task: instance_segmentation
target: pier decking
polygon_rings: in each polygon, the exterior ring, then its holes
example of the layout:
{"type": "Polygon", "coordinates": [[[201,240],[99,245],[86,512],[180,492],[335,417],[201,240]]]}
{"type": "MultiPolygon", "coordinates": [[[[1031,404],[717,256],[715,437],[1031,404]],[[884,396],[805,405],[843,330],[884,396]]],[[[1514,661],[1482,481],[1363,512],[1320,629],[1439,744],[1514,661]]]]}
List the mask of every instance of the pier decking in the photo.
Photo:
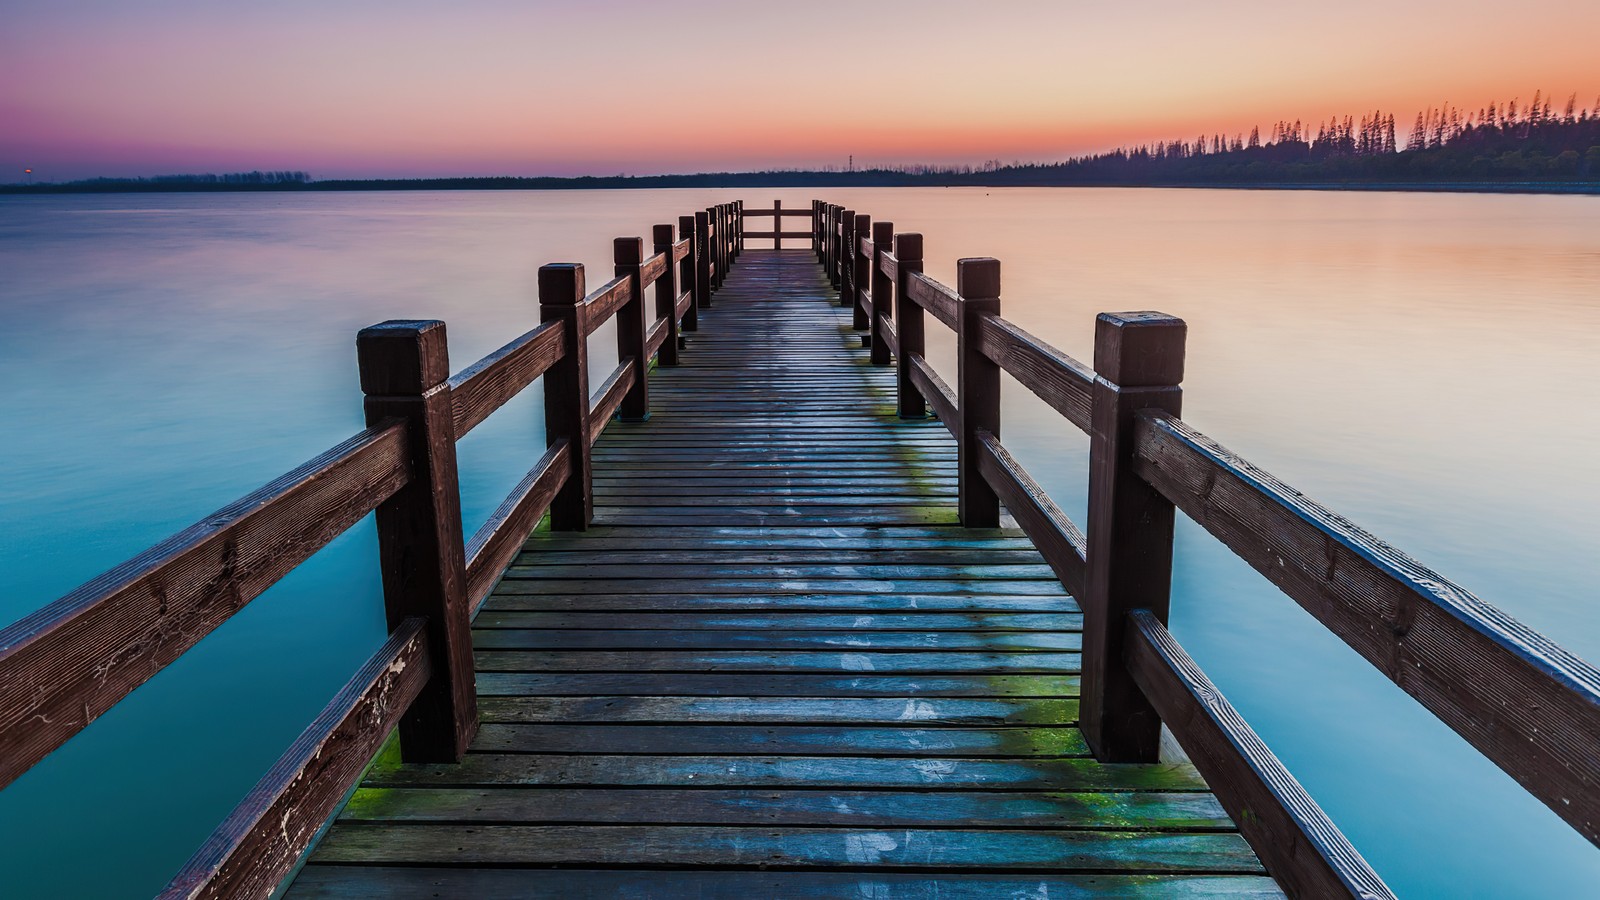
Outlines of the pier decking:
{"type": "Polygon", "coordinates": [[[674,367],[653,374],[650,420],[611,426],[594,447],[596,521],[588,532],[538,532],[479,613],[473,630],[482,728],[464,763],[416,766],[385,760],[373,770],[295,882],[290,898],[373,896],[911,897],[1105,895],[1279,894],[1193,768],[1182,764],[1100,764],[1092,759],[1076,726],[1081,615],[1020,529],[962,529],[956,518],[955,445],[940,422],[896,418],[894,371],[872,365],[811,255],[799,251],[746,251],[674,367]]]}

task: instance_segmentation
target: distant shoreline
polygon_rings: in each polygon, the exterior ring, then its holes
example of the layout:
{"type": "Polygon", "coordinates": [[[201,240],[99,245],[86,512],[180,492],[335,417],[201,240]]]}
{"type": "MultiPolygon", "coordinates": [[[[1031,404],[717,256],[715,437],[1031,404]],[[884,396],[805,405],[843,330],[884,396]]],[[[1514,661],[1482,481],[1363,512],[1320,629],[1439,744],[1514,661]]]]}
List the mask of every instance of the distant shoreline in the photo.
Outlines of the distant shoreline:
{"type": "Polygon", "coordinates": [[[0,184],[0,195],[126,194],[147,193],[282,193],[339,192],[607,190],[768,188],[773,189],[816,188],[956,187],[969,188],[1158,188],[1181,189],[1338,191],[1583,195],[1600,195],[1600,181],[1541,182],[1364,182],[1085,182],[1063,183],[971,180],[864,173],[854,176],[842,173],[798,173],[786,178],[781,172],[756,175],[708,175],[584,178],[489,178],[332,180],[289,184],[170,184],[146,182],[101,182],[29,185],[23,184],[0,184]]]}

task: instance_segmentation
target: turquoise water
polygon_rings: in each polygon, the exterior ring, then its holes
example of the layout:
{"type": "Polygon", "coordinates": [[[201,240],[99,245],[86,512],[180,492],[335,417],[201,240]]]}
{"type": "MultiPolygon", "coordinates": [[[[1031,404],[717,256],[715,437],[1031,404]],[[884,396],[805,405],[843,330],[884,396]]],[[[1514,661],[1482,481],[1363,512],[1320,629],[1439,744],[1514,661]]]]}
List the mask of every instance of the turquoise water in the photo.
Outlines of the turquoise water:
{"type": "MultiPolygon", "coordinates": [[[[1593,198],[1293,192],[901,189],[828,192],[827,197],[925,233],[930,273],[952,284],[956,257],[990,255],[1003,260],[1005,315],[1086,360],[1096,311],[1159,308],[1191,323],[1185,416],[1199,428],[1592,660],[1600,659],[1600,618],[1589,600],[1600,486],[1589,465],[1600,445],[1600,420],[1584,402],[1600,347],[1600,203],[1593,198]]],[[[535,322],[534,271],[544,261],[585,261],[596,284],[610,273],[610,239],[728,198],[806,207],[810,193],[664,191],[0,198],[0,362],[7,429],[0,494],[0,621],[11,621],[356,431],[361,420],[352,341],[358,328],[389,317],[433,317],[447,320],[456,370],[535,322]]],[[[362,523],[0,795],[0,864],[7,896],[147,896],[159,887],[383,637],[372,528],[362,523]]],[[[1179,523],[1173,631],[1402,896],[1546,896],[1587,894],[1600,877],[1598,852],[1196,527],[1179,523]]],[[[464,514],[470,532],[520,477],[542,446],[537,385],[461,443],[464,514]]],[[[1082,521],[1087,441],[1014,384],[1005,396],[1005,441],[1070,514],[1082,521]]],[[[935,367],[954,373],[949,340],[929,327],[935,367]]],[[[597,375],[615,363],[609,331],[592,340],[597,375]]]]}

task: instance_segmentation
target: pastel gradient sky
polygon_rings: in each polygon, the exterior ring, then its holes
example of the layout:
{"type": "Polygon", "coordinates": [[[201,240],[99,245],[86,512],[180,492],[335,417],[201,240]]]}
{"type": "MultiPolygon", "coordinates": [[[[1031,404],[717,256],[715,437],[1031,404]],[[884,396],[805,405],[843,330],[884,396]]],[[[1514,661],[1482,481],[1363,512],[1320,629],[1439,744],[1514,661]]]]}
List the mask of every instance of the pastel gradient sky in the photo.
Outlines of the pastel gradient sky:
{"type": "Polygon", "coordinates": [[[1381,107],[1407,126],[1418,109],[1447,101],[1473,110],[1492,100],[1529,99],[1536,88],[1592,106],[1600,89],[1600,3],[1595,0],[1419,0],[1342,0],[1338,3],[1150,0],[1136,4],[1036,0],[768,3],[726,0],[544,2],[540,0],[458,0],[454,3],[283,0],[245,5],[223,0],[6,0],[0,4],[0,182],[19,181],[26,166],[41,178],[301,168],[320,178],[445,175],[628,174],[842,165],[851,153],[858,164],[1062,158],[1127,143],[1245,130],[1281,119],[1322,119],[1381,107]]]}

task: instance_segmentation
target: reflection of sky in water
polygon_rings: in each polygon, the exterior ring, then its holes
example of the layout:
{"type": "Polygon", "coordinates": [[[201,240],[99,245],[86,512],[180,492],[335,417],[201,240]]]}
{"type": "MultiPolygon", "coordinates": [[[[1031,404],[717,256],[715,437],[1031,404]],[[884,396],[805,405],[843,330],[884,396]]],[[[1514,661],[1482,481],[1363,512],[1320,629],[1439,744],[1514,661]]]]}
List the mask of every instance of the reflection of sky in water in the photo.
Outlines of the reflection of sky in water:
{"type": "MultiPolygon", "coordinates": [[[[1095,311],[1157,308],[1189,319],[1188,418],[1220,441],[1591,659],[1600,659],[1600,620],[1583,600],[1600,534],[1591,517],[1600,489],[1590,470],[1600,426],[1582,394],[1600,345],[1600,207],[1592,198],[1216,191],[998,191],[936,190],[830,192],[839,201],[925,233],[929,273],[952,284],[956,256],[1001,257],[1007,316],[1087,362],[1095,311]]],[[[610,277],[610,239],[728,196],[697,192],[74,197],[0,200],[0,374],[8,386],[0,529],[6,563],[0,620],[12,620],[355,431],[360,420],[352,338],[361,326],[393,316],[447,319],[456,370],[537,321],[532,275],[540,261],[584,260],[594,287],[610,277]]],[[[369,525],[354,530],[0,797],[0,862],[23,894],[92,845],[105,871],[65,866],[80,892],[150,894],[376,645],[382,624],[369,525]]],[[[1596,852],[1196,527],[1180,528],[1173,627],[1185,644],[1401,894],[1568,894],[1600,875],[1596,852]]],[[[537,387],[462,442],[466,525],[471,531],[533,460],[542,441],[537,387]]],[[[1082,519],[1086,441],[1014,384],[1005,398],[1005,441],[1074,518],[1082,519]]],[[[930,356],[943,372],[955,371],[944,329],[930,326],[930,356]]],[[[593,340],[596,375],[615,363],[609,328],[593,340]]],[[[809,193],[779,191],[786,205],[808,206],[809,193]]]]}

